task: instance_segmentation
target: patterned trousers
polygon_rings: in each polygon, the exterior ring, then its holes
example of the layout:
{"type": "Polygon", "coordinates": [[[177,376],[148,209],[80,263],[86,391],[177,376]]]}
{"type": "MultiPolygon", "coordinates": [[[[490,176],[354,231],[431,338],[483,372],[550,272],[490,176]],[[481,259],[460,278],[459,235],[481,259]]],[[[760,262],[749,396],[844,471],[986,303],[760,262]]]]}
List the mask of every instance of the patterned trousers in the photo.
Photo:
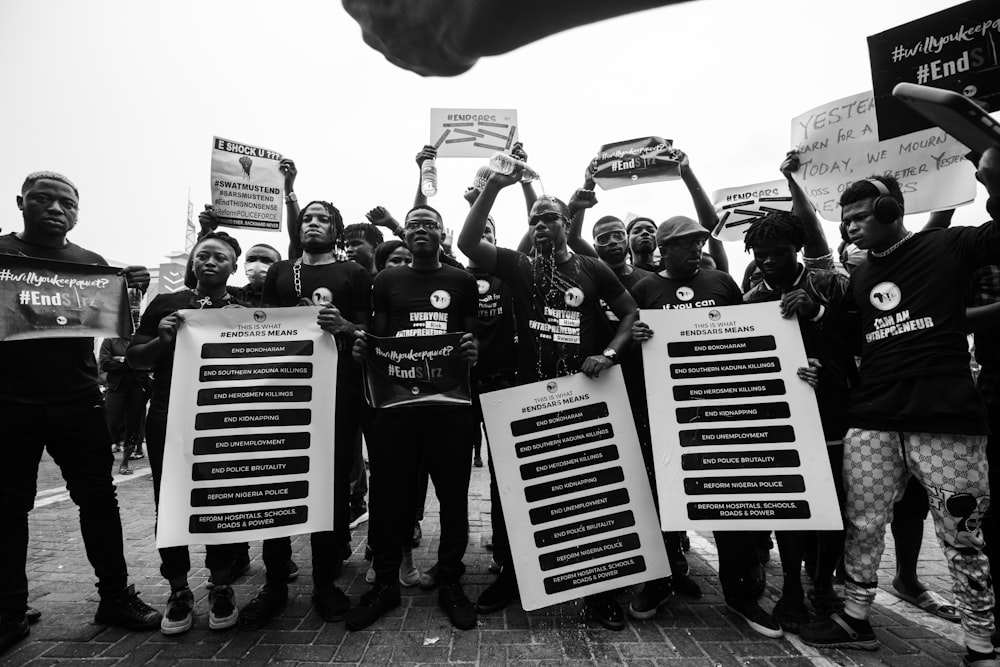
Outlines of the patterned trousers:
{"type": "Polygon", "coordinates": [[[892,520],[893,504],[902,496],[910,475],[914,476],[927,491],[938,538],[944,551],[953,583],[953,591],[968,644],[980,644],[984,638],[988,641],[994,629],[992,610],[994,604],[988,562],[983,550],[981,522],[989,503],[985,449],[986,436],[864,430],[851,427],[845,436],[844,475],[846,491],[845,521],[846,525],[845,566],[847,577],[846,592],[848,611],[863,612],[866,617],[875,597],[877,573],[884,547],[885,527],[892,520]]]}

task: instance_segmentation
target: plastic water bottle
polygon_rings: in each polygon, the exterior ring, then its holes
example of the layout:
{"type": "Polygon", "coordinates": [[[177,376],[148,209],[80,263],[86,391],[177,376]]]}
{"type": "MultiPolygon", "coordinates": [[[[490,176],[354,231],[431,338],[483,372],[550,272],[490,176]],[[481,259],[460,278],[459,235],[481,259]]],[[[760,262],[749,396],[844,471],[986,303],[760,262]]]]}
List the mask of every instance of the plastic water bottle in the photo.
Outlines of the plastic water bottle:
{"type": "Polygon", "coordinates": [[[427,158],[421,164],[420,170],[421,172],[421,192],[426,197],[431,197],[436,195],[437,191],[437,181],[436,160],[433,158],[427,158]]]}
{"type": "Polygon", "coordinates": [[[523,168],[522,176],[521,178],[522,182],[530,182],[539,179],[539,174],[530,167],[523,161],[516,158],[509,154],[501,152],[498,152],[492,155],[490,162],[490,167],[492,170],[502,174],[508,175],[512,173],[519,167],[523,168]]]}

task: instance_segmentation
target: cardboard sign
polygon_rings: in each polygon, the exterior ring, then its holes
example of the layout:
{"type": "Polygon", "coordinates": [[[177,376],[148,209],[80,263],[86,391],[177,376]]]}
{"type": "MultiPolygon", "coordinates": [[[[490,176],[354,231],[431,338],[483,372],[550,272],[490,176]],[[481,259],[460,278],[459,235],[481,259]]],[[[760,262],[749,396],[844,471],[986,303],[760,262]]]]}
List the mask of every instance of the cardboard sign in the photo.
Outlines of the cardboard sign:
{"type": "Polygon", "coordinates": [[[55,261],[0,253],[0,341],[46,338],[89,337],[127,337],[133,332],[125,276],[116,275],[120,268],[55,261]]]}
{"type": "Polygon", "coordinates": [[[518,139],[517,109],[455,109],[433,108],[430,111],[430,135],[429,144],[436,148],[438,157],[484,157],[488,158],[497,152],[509,152],[518,139]]]}
{"type": "Polygon", "coordinates": [[[831,102],[795,117],[791,124],[791,145],[800,151],[801,167],[793,176],[822,217],[840,223],[839,197],[850,183],[876,175],[894,175],[899,181],[904,195],[906,214],[951,208],[974,201],[976,193],[974,166],[963,158],[969,149],[940,129],[926,130],[879,142],[873,93],[866,92],[831,102]]]}
{"type": "Polygon", "coordinates": [[[506,521],[523,608],[528,611],[670,575],[669,567],[620,367],[615,366],[594,379],[578,374],[483,394],[481,400],[486,430],[506,521]]]}
{"type": "Polygon", "coordinates": [[[176,341],[156,537],[158,548],[194,544],[220,544],[333,530],[334,476],[333,438],[336,395],[337,348],[333,337],[316,326],[318,308],[294,307],[266,309],[236,308],[179,311],[183,319],[176,341]]]}
{"type": "Polygon", "coordinates": [[[726,188],[713,192],[712,199],[719,221],[712,233],[714,237],[724,241],[742,241],[745,233],[752,223],[771,211],[792,211],[792,198],[786,179],[772,181],[733,188],[726,188]]]}
{"type": "Polygon", "coordinates": [[[211,194],[214,211],[222,226],[279,232],[284,208],[282,202],[284,178],[278,167],[282,156],[274,151],[214,137],[211,166],[211,194]]]}
{"type": "Polygon", "coordinates": [[[368,335],[369,357],[365,364],[365,384],[366,396],[370,405],[377,408],[423,405],[470,405],[471,401],[469,365],[459,357],[462,333],[382,338],[368,335]]]}
{"type": "Polygon", "coordinates": [[[679,310],[641,310],[640,317],[656,334],[642,345],[645,376],[650,415],[656,478],[663,530],[840,530],[841,518],[814,391],[796,375],[797,368],[808,365],[797,321],[781,317],[777,302],[733,306],[679,310]]]}
{"type": "Polygon", "coordinates": [[[680,174],[677,151],[673,149],[672,141],[656,137],[646,137],[603,145],[597,155],[594,179],[596,184],[607,190],[644,183],[666,181],[680,179],[680,174]]]}
{"type": "Polygon", "coordinates": [[[932,127],[931,122],[892,96],[892,90],[898,82],[917,83],[958,92],[985,102],[993,112],[1000,107],[1000,4],[994,0],[972,0],[868,37],[868,42],[880,140],[889,139],[932,127]]]}

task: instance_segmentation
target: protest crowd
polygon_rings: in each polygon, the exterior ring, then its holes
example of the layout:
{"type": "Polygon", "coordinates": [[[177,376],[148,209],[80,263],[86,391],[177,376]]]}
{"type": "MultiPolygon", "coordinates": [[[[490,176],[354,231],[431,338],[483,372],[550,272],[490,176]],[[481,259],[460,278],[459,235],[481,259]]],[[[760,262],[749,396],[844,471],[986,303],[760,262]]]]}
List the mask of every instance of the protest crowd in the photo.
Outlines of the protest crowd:
{"type": "MultiPolygon", "coordinates": [[[[784,318],[796,318],[809,363],[796,371],[801,384],[787,391],[815,394],[844,530],[715,530],[724,605],[755,632],[772,639],[795,633],[809,646],[876,650],[880,638],[869,620],[888,526],[898,552],[895,591],[931,613],[963,625],[967,665],[997,665],[998,631],[991,566],[1000,567],[1000,532],[988,504],[1000,450],[1000,355],[995,336],[1000,317],[1000,148],[989,149],[978,160],[976,176],[990,194],[982,226],[950,227],[950,211],[904,222],[908,202],[895,178],[880,175],[854,181],[840,194],[841,236],[832,247],[810,202],[793,177],[801,162],[794,151],[779,164],[792,195],[792,211],[772,211],[748,224],[743,241],[752,260],[744,275],[731,276],[724,246],[711,235],[720,219],[683,151],[671,154],[698,218],[661,212],[626,219],[608,215],[593,222],[592,239],[583,238],[584,217],[597,202],[595,162],[585,166],[583,186],[565,200],[536,192],[526,174],[529,155],[515,143],[509,173],[481,167],[463,195],[471,207],[465,220],[446,222],[419,189],[411,209],[397,217],[376,201],[364,221],[347,225],[334,202],[297,196],[295,161],[282,158],[288,249],[259,244],[244,251],[210,206],[198,217],[202,229],[190,252],[186,289],[156,295],[144,307],[131,337],[105,339],[96,362],[92,338],[46,338],[0,342],[4,380],[1,400],[8,454],[2,469],[0,531],[10,541],[0,552],[0,652],[22,641],[42,611],[29,607],[26,558],[38,463],[45,449],[59,467],[79,511],[83,540],[100,595],[96,623],[179,636],[193,627],[196,603],[188,578],[193,563],[187,545],[159,548],[160,572],[172,591],[166,600],[141,599],[130,582],[112,471],[115,451],[122,451],[118,472],[130,475],[130,459],[149,457],[156,504],[168,479],[164,471],[176,341],[188,310],[313,306],[318,327],[334,339],[339,361],[315,382],[336,382],[335,429],[316,445],[332,448],[333,520],[328,530],[310,534],[311,563],[297,556],[289,536],[264,539],[259,548],[267,580],[252,599],[237,601],[232,584],[251,567],[248,542],[205,546],[205,566],[210,571],[208,622],[212,630],[263,628],[283,612],[300,565],[313,579],[312,605],[323,619],[355,631],[370,627],[401,604],[401,586],[431,590],[455,629],[474,629],[479,618],[518,603],[521,582],[479,397],[491,392],[581,373],[592,379],[620,365],[650,491],[656,496],[658,471],[644,379],[652,370],[642,351],[657,336],[641,312],[774,302],[784,318]],[[371,406],[362,378],[380,339],[455,334],[471,402],[371,406]],[[469,482],[474,466],[489,467],[494,581],[471,600],[462,585],[469,539],[469,482]],[[922,584],[916,571],[923,521],[931,513],[953,582],[954,603],[922,584]],[[441,531],[436,562],[419,564],[413,558],[429,481],[439,500],[441,531]],[[498,239],[491,207],[509,189],[520,190],[527,211],[522,239],[498,239]],[[353,541],[367,541],[369,591],[352,600],[337,582],[353,541]],[[774,545],[781,560],[781,597],[770,610],[761,606],[767,558],[774,545]],[[968,334],[974,332],[977,378],[971,373],[968,334]],[[230,286],[242,259],[248,283],[230,286]],[[913,315],[886,326],[885,315],[906,310],[913,315]],[[99,387],[98,370],[106,373],[106,396],[99,387]]],[[[17,198],[24,227],[0,237],[0,254],[105,267],[104,257],[70,242],[81,195],[70,179],[53,171],[28,174],[17,198]]],[[[676,596],[700,597],[686,559],[688,536],[675,530],[661,533],[670,570],[634,589],[612,588],[581,597],[586,618],[612,631],[654,616],[676,596]]],[[[145,291],[151,278],[144,266],[119,270],[135,298],[145,291]]],[[[427,145],[416,156],[418,170],[437,153],[427,145]]]]}

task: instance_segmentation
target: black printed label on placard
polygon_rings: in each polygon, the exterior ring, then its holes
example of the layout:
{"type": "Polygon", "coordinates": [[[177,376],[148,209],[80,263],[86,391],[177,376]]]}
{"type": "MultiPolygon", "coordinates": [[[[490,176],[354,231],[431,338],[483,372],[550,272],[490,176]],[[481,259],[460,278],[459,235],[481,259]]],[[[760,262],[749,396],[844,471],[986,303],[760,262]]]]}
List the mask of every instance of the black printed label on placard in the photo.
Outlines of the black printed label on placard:
{"type": "Polygon", "coordinates": [[[522,441],[515,444],[516,456],[520,458],[548,453],[561,448],[581,445],[614,437],[614,431],[611,423],[604,423],[535,439],[522,441]]]}
{"type": "Polygon", "coordinates": [[[628,490],[619,488],[607,492],[584,497],[536,508],[529,511],[530,520],[532,525],[537,525],[595,511],[607,509],[627,504],[629,500],[628,490]]]}
{"type": "Polygon", "coordinates": [[[801,493],[804,489],[804,481],[802,475],[777,475],[773,476],[684,478],[684,487],[686,495],[766,493],[801,493]]]}
{"type": "Polygon", "coordinates": [[[189,532],[193,534],[222,533],[262,528],[269,528],[292,525],[303,524],[308,520],[308,506],[296,506],[226,513],[206,514],[197,514],[189,517],[189,532]]]}
{"type": "Polygon", "coordinates": [[[588,537],[631,527],[635,525],[634,515],[630,510],[617,513],[591,518],[534,532],[534,540],[536,547],[542,548],[578,539],[584,539],[588,537]]]}
{"type": "Polygon", "coordinates": [[[723,383],[688,385],[674,385],[673,390],[674,399],[678,401],[741,398],[756,396],[776,396],[785,394],[785,386],[783,381],[779,379],[753,381],[733,383],[723,383]]]}
{"type": "Polygon", "coordinates": [[[312,387],[307,385],[280,386],[234,387],[198,390],[197,401],[197,406],[232,404],[284,402],[307,402],[312,400],[312,387]]]}
{"type": "Polygon", "coordinates": [[[282,379],[297,378],[307,379],[312,377],[313,371],[313,364],[309,362],[279,362],[281,363],[213,365],[201,366],[199,370],[199,382],[212,382],[242,380],[282,379]]]}
{"type": "Polygon", "coordinates": [[[681,470],[716,470],[766,468],[788,468],[801,466],[799,454],[796,450],[762,450],[751,452],[702,452],[690,454],[682,454],[681,459],[681,470]]]}
{"type": "Polygon", "coordinates": [[[255,342],[207,343],[202,345],[201,358],[206,359],[247,358],[281,356],[311,356],[314,352],[313,341],[307,340],[299,341],[283,341],[275,342],[259,341],[255,342]]]}
{"type": "Polygon", "coordinates": [[[195,418],[195,430],[201,430],[266,427],[307,425],[311,423],[311,409],[275,409],[271,410],[198,413],[195,418]]]}
{"type": "Polygon", "coordinates": [[[593,489],[624,481],[624,474],[622,468],[617,467],[594,471],[571,477],[554,480],[545,483],[525,487],[524,492],[527,502],[535,502],[571,493],[593,489]]]}
{"type": "Polygon", "coordinates": [[[782,425],[778,426],[748,426],[732,428],[685,430],[679,431],[679,442],[682,447],[727,445],[734,444],[746,445],[751,444],[771,444],[791,442],[795,442],[795,433],[792,426],[782,425]]]}
{"type": "Polygon", "coordinates": [[[602,558],[635,550],[640,547],[640,540],[637,533],[629,533],[552,552],[541,554],[539,558],[540,570],[547,571],[562,567],[569,566],[592,560],[598,560],[602,558]]]}
{"type": "Polygon", "coordinates": [[[578,468],[612,462],[619,459],[618,448],[614,445],[609,445],[564,456],[531,462],[520,466],[520,472],[522,480],[529,480],[548,475],[564,473],[578,468]]]}
{"type": "Polygon", "coordinates": [[[756,336],[756,337],[702,340],[698,341],[672,342],[667,345],[668,356],[673,357],[705,356],[767,351],[776,350],[776,344],[773,336],[756,336]]]}
{"type": "Polygon", "coordinates": [[[778,372],[782,369],[778,357],[764,357],[760,358],[717,361],[711,360],[695,363],[670,364],[669,369],[671,378],[676,379],[720,377],[735,375],[746,375],[764,373],[778,372]]]}
{"type": "Polygon", "coordinates": [[[284,432],[265,434],[256,433],[245,435],[226,435],[199,437],[194,439],[193,450],[194,455],[235,454],[275,451],[309,449],[311,437],[308,432],[284,432]]]}
{"type": "Polygon", "coordinates": [[[601,582],[620,578],[647,571],[644,557],[638,555],[614,562],[591,566],[577,571],[544,578],[543,584],[547,594],[552,594],[601,582]]]}
{"type": "Polygon", "coordinates": [[[289,481],[280,483],[257,485],[242,485],[231,487],[197,488],[191,490],[191,505],[195,507],[233,505],[242,504],[272,502],[284,500],[306,498],[308,494],[308,481],[289,481]]]}
{"type": "Polygon", "coordinates": [[[251,477],[261,477],[298,474],[303,474],[309,471],[309,457],[293,457],[262,459],[249,459],[192,464],[192,480],[197,481],[227,479],[251,477]]]}
{"type": "Polygon", "coordinates": [[[790,414],[789,405],[783,402],[767,403],[740,404],[717,406],[683,407],[676,409],[676,417],[679,424],[706,422],[754,420],[788,418],[790,414]]]}
{"type": "Polygon", "coordinates": [[[737,501],[702,502],[693,502],[687,503],[688,518],[694,520],[729,519],[801,519],[810,518],[811,514],[808,501],[804,500],[760,501],[737,501]]]}
{"type": "Polygon", "coordinates": [[[525,419],[513,421],[511,425],[511,431],[513,436],[517,437],[528,434],[562,427],[581,422],[604,418],[609,415],[607,403],[601,402],[593,404],[538,415],[525,419]]]}

